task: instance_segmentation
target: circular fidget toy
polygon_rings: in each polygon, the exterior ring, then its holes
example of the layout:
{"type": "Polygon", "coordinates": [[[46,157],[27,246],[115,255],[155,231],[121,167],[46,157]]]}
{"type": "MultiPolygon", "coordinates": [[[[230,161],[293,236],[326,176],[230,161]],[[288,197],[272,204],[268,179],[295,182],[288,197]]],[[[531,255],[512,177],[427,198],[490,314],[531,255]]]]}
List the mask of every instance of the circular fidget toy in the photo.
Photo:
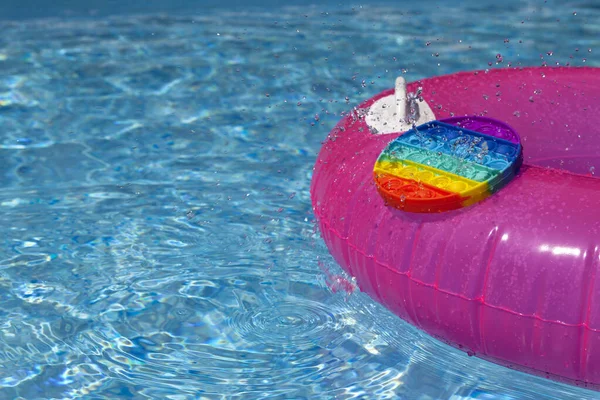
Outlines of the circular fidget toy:
{"type": "Polygon", "coordinates": [[[408,212],[431,213],[454,210],[469,206],[490,196],[509,183],[518,171],[522,163],[522,149],[519,136],[516,131],[502,122],[489,118],[471,116],[467,117],[457,117],[425,123],[406,132],[388,144],[375,163],[374,178],[378,191],[388,205],[408,212]]]}

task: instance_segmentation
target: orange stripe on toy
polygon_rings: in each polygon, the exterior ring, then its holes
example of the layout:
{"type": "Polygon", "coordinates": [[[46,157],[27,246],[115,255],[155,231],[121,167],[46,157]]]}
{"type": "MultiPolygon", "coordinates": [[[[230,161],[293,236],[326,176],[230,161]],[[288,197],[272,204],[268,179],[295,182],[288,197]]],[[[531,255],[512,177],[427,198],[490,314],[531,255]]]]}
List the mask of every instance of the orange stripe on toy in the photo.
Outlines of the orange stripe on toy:
{"type": "Polygon", "coordinates": [[[375,172],[374,177],[377,188],[380,194],[388,204],[396,208],[411,212],[438,212],[451,210],[461,208],[463,203],[466,199],[455,193],[450,192],[425,183],[380,172],[375,172]]]}

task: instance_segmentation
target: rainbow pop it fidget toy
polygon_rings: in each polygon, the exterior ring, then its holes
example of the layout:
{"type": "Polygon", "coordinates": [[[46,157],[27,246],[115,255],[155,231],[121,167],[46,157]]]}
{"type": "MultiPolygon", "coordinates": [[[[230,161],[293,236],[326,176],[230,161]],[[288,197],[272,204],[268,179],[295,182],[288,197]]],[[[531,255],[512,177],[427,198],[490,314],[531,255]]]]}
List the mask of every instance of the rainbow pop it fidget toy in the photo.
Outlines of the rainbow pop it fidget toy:
{"type": "Polygon", "coordinates": [[[374,178],[378,191],[388,205],[410,212],[425,213],[442,212],[469,206],[488,197],[502,188],[515,176],[522,163],[522,148],[518,134],[512,128],[492,118],[474,117],[457,117],[426,123],[408,131],[391,142],[380,155],[374,167],[374,178]]]}

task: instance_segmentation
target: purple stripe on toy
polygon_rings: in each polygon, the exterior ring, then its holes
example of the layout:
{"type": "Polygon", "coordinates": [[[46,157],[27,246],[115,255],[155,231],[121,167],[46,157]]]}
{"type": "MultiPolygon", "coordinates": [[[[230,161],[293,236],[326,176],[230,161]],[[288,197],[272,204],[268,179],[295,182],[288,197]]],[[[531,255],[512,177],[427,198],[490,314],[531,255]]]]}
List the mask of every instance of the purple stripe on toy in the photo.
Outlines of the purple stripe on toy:
{"type": "Polygon", "coordinates": [[[442,122],[478,132],[484,134],[492,136],[509,141],[516,144],[520,144],[520,139],[517,133],[503,122],[490,118],[480,118],[476,120],[469,117],[454,117],[440,120],[442,122]],[[482,119],[488,120],[483,122],[482,119]]]}

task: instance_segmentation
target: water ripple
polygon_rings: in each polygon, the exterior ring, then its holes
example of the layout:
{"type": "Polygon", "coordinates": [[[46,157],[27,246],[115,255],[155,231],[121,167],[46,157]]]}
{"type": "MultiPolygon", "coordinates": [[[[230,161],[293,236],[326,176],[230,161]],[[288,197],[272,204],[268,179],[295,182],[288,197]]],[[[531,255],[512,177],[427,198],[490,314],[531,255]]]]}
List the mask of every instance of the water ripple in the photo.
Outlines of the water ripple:
{"type": "Polygon", "coordinates": [[[257,343],[262,343],[269,346],[279,346],[292,348],[299,352],[314,345],[316,340],[322,339],[323,333],[333,328],[335,319],[326,305],[299,298],[295,298],[280,302],[276,302],[260,309],[237,314],[232,318],[230,323],[233,329],[239,332],[246,341],[257,343]]]}

